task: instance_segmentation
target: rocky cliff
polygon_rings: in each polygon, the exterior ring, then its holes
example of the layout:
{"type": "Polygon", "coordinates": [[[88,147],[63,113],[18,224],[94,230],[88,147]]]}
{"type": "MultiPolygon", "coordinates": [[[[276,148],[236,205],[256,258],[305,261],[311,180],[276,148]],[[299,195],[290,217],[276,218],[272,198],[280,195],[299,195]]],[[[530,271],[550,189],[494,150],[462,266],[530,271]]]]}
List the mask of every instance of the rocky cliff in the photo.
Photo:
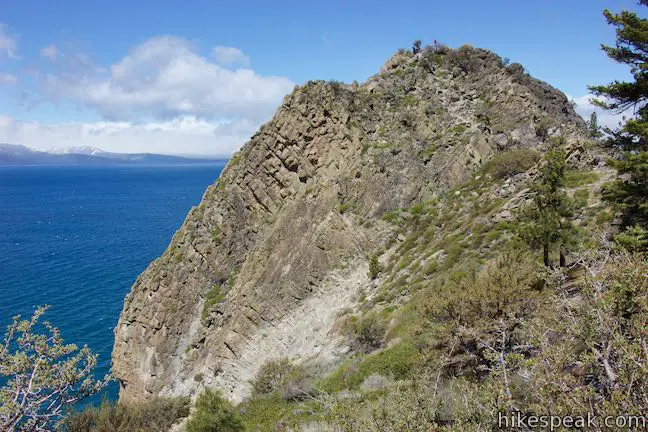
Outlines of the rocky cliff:
{"type": "Polygon", "coordinates": [[[514,148],[544,148],[548,136],[560,134],[573,144],[583,137],[583,123],[563,93],[527,75],[519,64],[508,65],[490,51],[466,47],[455,50],[432,46],[416,54],[402,51],[391,57],[378,73],[362,85],[312,81],[294,89],[270,120],[233,157],[217,182],[208,188],[199,206],[192,209],[165,252],[138,278],[127,298],[115,334],[112,371],[121,383],[121,399],[144,398],[150,395],[193,394],[203,386],[220,388],[231,400],[241,400],[249,391],[249,381],[266,359],[285,356],[304,361],[334,362],[349,349],[335,326],[339,312],[358,304],[357,292],[374,293],[381,283],[367,277],[369,257],[379,250],[394,250],[403,239],[383,215],[435,199],[445,191],[470,179],[473,173],[496,154],[514,148]]]}

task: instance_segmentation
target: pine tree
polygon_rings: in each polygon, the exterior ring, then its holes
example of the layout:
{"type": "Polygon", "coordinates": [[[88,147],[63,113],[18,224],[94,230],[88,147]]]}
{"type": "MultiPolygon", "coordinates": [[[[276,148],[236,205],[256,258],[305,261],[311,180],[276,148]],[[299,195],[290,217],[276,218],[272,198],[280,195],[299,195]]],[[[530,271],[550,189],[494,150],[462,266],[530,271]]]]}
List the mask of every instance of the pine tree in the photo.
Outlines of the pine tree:
{"type": "Polygon", "coordinates": [[[369,270],[368,275],[372,280],[377,278],[377,277],[382,270],[382,267],[379,262],[378,258],[379,257],[375,254],[371,256],[369,264],[369,270]]]}
{"type": "Polygon", "coordinates": [[[561,267],[566,264],[566,252],[575,245],[576,237],[576,231],[571,222],[574,211],[574,202],[566,193],[563,188],[566,166],[565,153],[560,147],[560,143],[555,143],[545,154],[544,163],[541,167],[538,180],[531,185],[532,204],[523,210],[523,222],[521,230],[522,237],[526,239],[531,246],[541,248],[543,252],[543,261],[545,266],[552,267],[551,252],[558,247],[561,267]]]}
{"type": "MultiPolygon", "coordinates": [[[[637,225],[645,229],[648,225],[648,20],[640,17],[635,12],[623,11],[617,15],[605,9],[604,14],[609,24],[616,27],[616,46],[601,46],[607,55],[616,62],[628,65],[634,78],[634,82],[625,82],[615,81],[607,85],[593,86],[589,89],[596,95],[605,98],[595,102],[606,109],[619,113],[631,110],[632,117],[618,131],[611,131],[610,143],[621,152],[621,156],[610,163],[617,169],[619,176],[617,180],[607,186],[603,196],[618,207],[625,227],[637,225]]],[[[648,0],[641,0],[639,5],[648,6],[648,0]]]]}
{"type": "Polygon", "coordinates": [[[588,122],[588,133],[590,137],[591,138],[596,139],[601,137],[602,135],[598,121],[597,113],[593,111],[588,122]]]}

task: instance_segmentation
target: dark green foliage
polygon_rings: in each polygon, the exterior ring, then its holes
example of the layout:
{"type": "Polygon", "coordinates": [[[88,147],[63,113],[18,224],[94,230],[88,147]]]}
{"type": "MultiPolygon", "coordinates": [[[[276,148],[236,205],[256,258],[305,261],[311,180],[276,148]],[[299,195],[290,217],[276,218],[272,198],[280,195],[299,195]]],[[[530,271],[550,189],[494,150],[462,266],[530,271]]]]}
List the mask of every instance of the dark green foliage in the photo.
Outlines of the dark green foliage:
{"type": "Polygon", "coordinates": [[[377,277],[382,270],[382,267],[378,260],[378,256],[375,254],[371,256],[369,264],[369,270],[368,275],[372,280],[377,278],[377,277]]]}
{"type": "Polygon", "coordinates": [[[186,428],[186,432],[241,432],[245,430],[242,421],[234,411],[231,405],[218,391],[207,389],[197,398],[195,410],[188,422],[186,428]]]}
{"type": "MultiPolygon", "coordinates": [[[[620,176],[616,181],[606,187],[604,198],[615,204],[621,213],[624,226],[640,225],[644,228],[648,227],[648,20],[628,11],[623,11],[617,15],[605,9],[604,14],[608,22],[616,28],[616,46],[602,46],[603,49],[610,58],[619,63],[628,65],[635,81],[629,82],[615,81],[609,84],[589,87],[595,95],[606,97],[605,101],[596,101],[599,106],[617,112],[622,112],[631,108],[635,115],[616,131],[606,130],[611,136],[609,143],[622,152],[622,156],[610,162],[618,171],[620,176]]],[[[639,3],[644,6],[648,5],[647,0],[643,0],[639,3]]]]}
{"type": "Polygon", "coordinates": [[[623,247],[625,249],[631,252],[637,252],[648,249],[648,230],[638,225],[634,225],[636,226],[630,227],[623,232],[617,235],[615,239],[616,243],[623,247]]]}
{"type": "Polygon", "coordinates": [[[597,139],[601,137],[602,135],[601,129],[598,123],[597,113],[596,112],[592,112],[590,119],[587,123],[588,129],[588,134],[590,138],[597,139]]]}
{"type": "Polygon", "coordinates": [[[576,236],[576,231],[571,222],[574,212],[574,202],[564,191],[564,182],[566,165],[564,152],[558,143],[545,154],[544,163],[540,169],[539,179],[531,185],[532,204],[524,208],[522,212],[523,223],[520,232],[521,236],[533,247],[540,247],[543,252],[543,261],[546,267],[552,265],[550,255],[554,248],[558,247],[560,256],[560,264],[565,265],[565,255],[568,249],[574,247],[576,236]]]}
{"type": "Polygon", "coordinates": [[[638,224],[644,227],[648,227],[648,151],[643,151],[636,153],[627,153],[623,159],[612,161],[611,164],[623,177],[606,186],[603,196],[606,200],[614,203],[621,212],[624,225],[629,226],[634,224],[638,224]]]}
{"type": "Polygon", "coordinates": [[[189,398],[156,398],[142,403],[112,404],[104,401],[99,407],[90,407],[79,413],[73,414],[66,419],[62,428],[66,432],[167,432],[176,421],[189,415],[189,398]]]}
{"type": "Polygon", "coordinates": [[[497,155],[484,165],[484,171],[497,179],[503,179],[526,171],[536,164],[540,157],[537,151],[529,149],[515,149],[497,155]]]}

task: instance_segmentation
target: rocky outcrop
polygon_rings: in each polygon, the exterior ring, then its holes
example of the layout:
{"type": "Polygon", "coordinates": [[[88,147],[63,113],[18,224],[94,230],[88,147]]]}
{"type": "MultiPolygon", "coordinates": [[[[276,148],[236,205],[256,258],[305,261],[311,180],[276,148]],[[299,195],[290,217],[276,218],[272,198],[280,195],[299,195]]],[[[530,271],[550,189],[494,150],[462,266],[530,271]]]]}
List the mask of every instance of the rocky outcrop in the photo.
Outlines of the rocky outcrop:
{"type": "Polygon", "coordinates": [[[520,65],[506,66],[497,55],[485,50],[466,47],[457,50],[429,49],[415,55],[402,51],[394,55],[377,74],[362,85],[312,81],[295,89],[268,122],[233,157],[217,182],[208,188],[199,206],[192,210],[164,253],[138,278],[127,298],[114,336],[113,371],[121,384],[120,398],[127,399],[159,395],[194,394],[201,386],[218,387],[233,400],[241,400],[249,390],[248,382],[266,359],[279,356],[333,361],[347,349],[335,332],[336,313],[352,304],[356,293],[374,287],[367,276],[367,258],[385,243],[393,228],[379,218],[387,212],[431,199],[445,189],[469,179],[473,171],[498,152],[515,147],[543,147],[548,136],[559,133],[574,141],[582,137],[583,122],[574,112],[567,98],[555,89],[526,75],[520,65]]]}

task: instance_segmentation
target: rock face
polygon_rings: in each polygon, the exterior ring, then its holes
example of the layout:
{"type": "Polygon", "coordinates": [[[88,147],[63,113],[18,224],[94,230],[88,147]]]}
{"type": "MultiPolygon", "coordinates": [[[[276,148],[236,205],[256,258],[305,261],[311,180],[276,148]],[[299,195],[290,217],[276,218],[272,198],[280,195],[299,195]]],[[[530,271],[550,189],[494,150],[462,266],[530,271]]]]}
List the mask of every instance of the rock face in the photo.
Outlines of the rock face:
{"type": "Polygon", "coordinates": [[[231,160],[218,181],[207,189],[199,206],[193,208],[163,255],[152,263],[137,280],[127,298],[115,334],[113,370],[121,385],[121,399],[144,398],[153,395],[195,394],[202,386],[219,388],[233,400],[240,400],[249,392],[249,381],[266,359],[283,356],[334,361],[346,350],[333,325],[340,310],[353,305],[356,292],[374,287],[367,276],[368,257],[384,245],[392,230],[381,218],[382,214],[433,198],[445,189],[471,178],[472,172],[498,152],[517,147],[543,147],[548,135],[562,133],[569,141],[581,137],[584,125],[565,96],[557,90],[526,75],[520,65],[505,66],[499,57],[486,50],[464,47],[457,50],[427,49],[417,54],[402,51],[394,55],[376,75],[360,86],[310,81],[289,94],[272,119],[259,130],[231,160]]]}

